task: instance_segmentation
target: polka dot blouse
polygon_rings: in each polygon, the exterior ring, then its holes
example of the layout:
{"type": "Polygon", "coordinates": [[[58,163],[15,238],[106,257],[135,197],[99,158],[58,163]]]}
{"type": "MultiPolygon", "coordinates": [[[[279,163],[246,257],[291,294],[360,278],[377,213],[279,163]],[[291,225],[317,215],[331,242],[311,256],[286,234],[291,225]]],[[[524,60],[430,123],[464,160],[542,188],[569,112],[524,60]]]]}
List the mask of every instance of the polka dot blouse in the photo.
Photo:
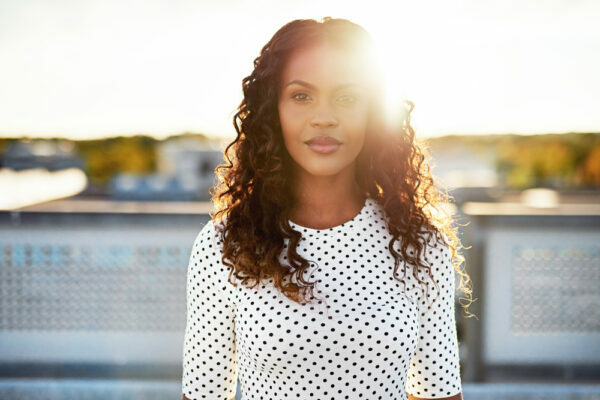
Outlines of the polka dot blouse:
{"type": "MultiPolygon", "coordinates": [[[[408,264],[405,277],[400,263],[397,274],[407,282],[405,295],[403,283],[392,277],[394,260],[387,247],[391,236],[386,228],[383,211],[375,200],[368,197],[361,211],[352,219],[332,228],[314,229],[288,222],[303,235],[297,251],[311,263],[304,278],[317,282],[314,293],[324,301],[314,300],[312,304],[301,305],[288,299],[275,288],[272,280],[266,280],[253,289],[227,283],[228,269],[221,261],[220,238],[211,220],[203,227],[194,241],[187,274],[187,319],[183,348],[182,392],[190,399],[229,399],[234,398],[239,377],[243,400],[306,399],[391,399],[406,400],[408,394],[423,398],[449,397],[461,392],[461,385],[454,308],[455,282],[449,247],[434,243],[433,235],[429,238],[425,258],[439,287],[439,292],[422,270],[420,277],[430,282],[429,292],[422,291],[408,264]]],[[[283,253],[280,260],[287,261],[283,253]]]]}

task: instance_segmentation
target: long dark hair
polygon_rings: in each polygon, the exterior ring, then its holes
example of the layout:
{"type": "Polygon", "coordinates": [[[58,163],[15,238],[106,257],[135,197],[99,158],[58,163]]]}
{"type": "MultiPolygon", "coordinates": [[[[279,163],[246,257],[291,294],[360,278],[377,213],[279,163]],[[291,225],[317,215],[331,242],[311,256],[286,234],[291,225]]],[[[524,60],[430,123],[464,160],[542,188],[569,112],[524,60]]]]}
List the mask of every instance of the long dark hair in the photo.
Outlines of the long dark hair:
{"type": "Polygon", "coordinates": [[[356,179],[362,190],[380,204],[388,218],[388,228],[393,237],[388,246],[395,260],[394,277],[401,260],[414,265],[413,274],[419,283],[427,283],[419,278],[418,271],[424,268],[433,279],[429,266],[423,263],[422,256],[425,252],[422,234],[427,231],[451,248],[454,268],[461,274],[460,286],[467,295],[471,294],[468,275],[460,267],[465,258],[458,251],[461,246],[452,218],[442,205],[451,199],[446,190],[442,191],[435,186],[425,142],[418,142],[409,121],[414,104],[408,100],[400,121],[391,125],[386,119],[383,89],[377,63],[371,58],[372,38],[364,28],[346,19],[326,17],[320,21],[309,19],[294,20],[281,27],[265,45],[255,59],[253,72],[242,80],[243,98],[232,120],[238,136],[226,148],[224,154],[226,162],[216,168],[218,184],[210,190],[216,211],[211,217],[221,232],[223,243],[222,261],[230,268],[229,281],[233,275],[248,287],[255,287],[262,279],[272,278],[275,286],[290,299],[300,303],[307,302],[309,290],[312,297],[315,283],[304,280],[304,272],[311,264],[296,252],[302,235],[288,224],[290,211],[295,203],[292,176],[292,160],[284,144],[278,110],[278,86],[282,70],[291,52],[302,46],[324,40],[364,60],[374,68],[372,88],[376,94],[370,108],[369,131],[359,157],[356,179]],[[289,239],[286,256],[290,266],[279,262],[285,238],[289,239]],[[298,284],[286,279],[291,275],[290,264],[298,284]],[[393,245],[397,240],[400,244],[398,253],[393,245]]]}

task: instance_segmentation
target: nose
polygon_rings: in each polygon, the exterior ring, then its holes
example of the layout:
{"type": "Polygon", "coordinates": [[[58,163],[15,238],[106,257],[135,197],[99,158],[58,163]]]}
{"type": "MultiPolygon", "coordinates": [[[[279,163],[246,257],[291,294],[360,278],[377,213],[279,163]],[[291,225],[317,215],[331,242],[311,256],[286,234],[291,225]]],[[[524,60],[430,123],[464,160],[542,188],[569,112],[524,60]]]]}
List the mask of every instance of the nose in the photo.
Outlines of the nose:
{"type": "Polygon", "coordinates": [[[333,113],[329,106],[326,102],[323,102],[323,105],[319,106],[315,109],[315,113],[311,120],[311,125],[314,127],[326,127],[337,126],[338,122],[337,118],[333,113]]]}

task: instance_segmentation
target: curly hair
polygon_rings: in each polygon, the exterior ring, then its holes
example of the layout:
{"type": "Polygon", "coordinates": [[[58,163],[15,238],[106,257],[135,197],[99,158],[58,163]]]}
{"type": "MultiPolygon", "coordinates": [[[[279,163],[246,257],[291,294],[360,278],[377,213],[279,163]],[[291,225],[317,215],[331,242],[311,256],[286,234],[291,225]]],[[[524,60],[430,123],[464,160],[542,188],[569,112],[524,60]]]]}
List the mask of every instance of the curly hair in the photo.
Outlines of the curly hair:
{"type": "Polygon", "coordinates": [[[313,298],[315,283],[304,280],[304,272],[311,264],[296,252],[302,234],[293,229],[288,222],[291,210],[296,201],[291,180],[293,164],[284,144],[278,110],[278,86],[283,67],[293,50],[322,40],[349,51],[373,66],[373,91],[378,94],[370,104],[368,134],[357,160],[356,179],[362,191],[374,199],[384,209],[391,237],[389,248],[395,260],[393,276],[404,283],[396,274],[401,260],[414,265],[413,274],[420,284],[426,283],[418,277],[420,271],[425,269],[434,283],[430,267],[423,262],[422,257],[426,250],[420,239],[423,232],[429,232],[452,249],[452,264],[461,276],[460,286],[467,295],[471,295],[470,278],[461,268],[464,258],[459,251],[461,244],[450,214],[442,206],[452,200],[446,189],[438,189],[434,182],[426,143],[416,139],[409,116],[415,105],[407,100],[400,120],[391,125],[386,119],[382,82],[376,70],[379,66],[367,51],[372,48],[370,34],[361,26],[342,18],[323,17],[321,21],[310,19],[297,19],[282,26],[264,46],[254,61],[254,71],[242,79],[243,99],[237,108],[232,121],[238,136],[223,150],[226,163],[216,166],[217,183],[209,190],[215,210],[211,217],[220,232],[223,245],[222,261],[230,269],[229,282],[233,274],[247,287],[253,288],[263,279],[272,278],[275,287],[287,297],[303,305],[308,300],[308,290],[313,298]],[[281,263],[279,258],[285,246],[284,239],[289,239],[286,255],[289,265],[281,263]],[[394,242],[400,243],[399,252],[394,249],[394,242]],[[288,280],[294,274],[298,283],[288,280]]]}

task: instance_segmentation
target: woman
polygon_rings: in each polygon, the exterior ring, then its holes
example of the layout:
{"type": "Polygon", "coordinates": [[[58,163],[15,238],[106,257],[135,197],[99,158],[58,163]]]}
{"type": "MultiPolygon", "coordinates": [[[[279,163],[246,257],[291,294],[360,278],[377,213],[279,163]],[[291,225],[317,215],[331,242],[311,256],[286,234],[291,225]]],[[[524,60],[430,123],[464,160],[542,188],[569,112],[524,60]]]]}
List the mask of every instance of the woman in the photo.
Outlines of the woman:
{"type": "Polygon", "coordinates": [[[407,110],[400,124],[391,124],[384,111],[383,88],[370,37],[364,29],[348,20],[325,17],[322,21],[297,19],[280,28],[254,61],[254,71],[243,80],[244,98],[233,120],[238,137],[224,150],[228,164],[217,166],[219,183],[211,193],[217,210],[195,239],[189,263],[187,287],[187,319],[183,355],[183,399],[232,399],[239,376],[244,399],[462,399],[454,307],[454,268],[466,277],[454,261],[465,261],[456,251],[460,245],[455,231],[440,205],[447,200],[435,187],[423,150],[416,143],[407,110]]]}

